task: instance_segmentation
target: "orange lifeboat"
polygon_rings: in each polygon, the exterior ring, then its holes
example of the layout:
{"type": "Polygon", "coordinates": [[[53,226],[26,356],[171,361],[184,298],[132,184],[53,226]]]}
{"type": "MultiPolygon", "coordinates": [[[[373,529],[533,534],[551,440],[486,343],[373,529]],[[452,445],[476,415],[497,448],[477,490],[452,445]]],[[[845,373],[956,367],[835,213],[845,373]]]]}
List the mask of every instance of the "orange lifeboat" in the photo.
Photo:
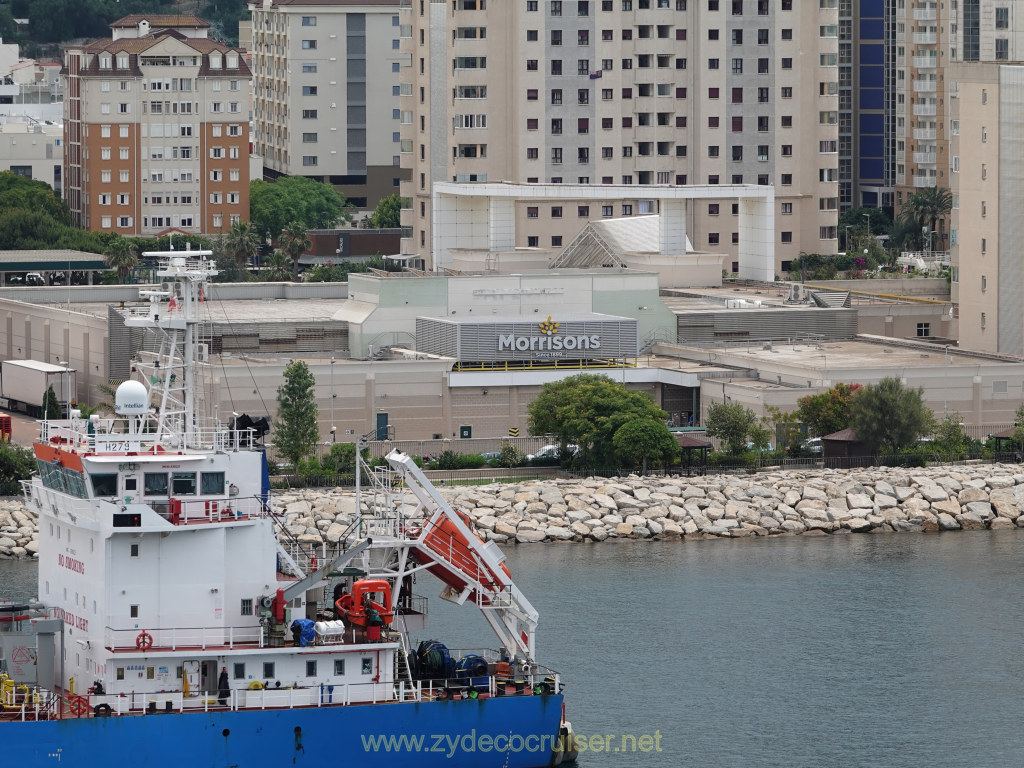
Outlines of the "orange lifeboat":
{"type": "Polygon", "coordinates": [[[336,615],[352,625],[362,627],[390,625],[394,617],[391,605],[391,584],[385,579],[363,579],[355,582],[351,593],[342,595],[335,603],[336,615]]]}

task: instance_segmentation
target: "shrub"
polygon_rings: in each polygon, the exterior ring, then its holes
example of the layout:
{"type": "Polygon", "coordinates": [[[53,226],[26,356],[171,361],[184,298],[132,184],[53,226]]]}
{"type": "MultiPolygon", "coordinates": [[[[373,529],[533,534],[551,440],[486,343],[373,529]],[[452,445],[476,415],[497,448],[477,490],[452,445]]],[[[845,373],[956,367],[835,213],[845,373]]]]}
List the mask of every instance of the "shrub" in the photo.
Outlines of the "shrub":
{"type": "Polygon", "coordinates": [[[487,465],[487,460],[482,455],[478,454],[465,454],[460,456],[460,468],[467,469],[473,469],[482,467],[487,465]]]}
{"type": "Polygon", "coordinates": [[[516,467],[524,463],[525,457],[523,453],[510,443],[507,443],[503,445],[500,455],[494,462],[501,467],[516,467]]]}
{"type": "Polygon", "coordinates": [[[462,460],[460,455],[454,451],[450,450],[446,450],[441,453],[433,463],[437,469],[448,470],[453,470],[462,468],[462,460]]]}

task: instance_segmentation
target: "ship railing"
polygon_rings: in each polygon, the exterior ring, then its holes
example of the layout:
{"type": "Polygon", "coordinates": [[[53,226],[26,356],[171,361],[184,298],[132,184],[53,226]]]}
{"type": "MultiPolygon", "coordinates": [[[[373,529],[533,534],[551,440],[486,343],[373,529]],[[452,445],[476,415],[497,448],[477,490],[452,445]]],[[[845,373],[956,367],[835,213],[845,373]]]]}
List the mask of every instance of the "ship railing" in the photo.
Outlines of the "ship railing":
{"type": "Polygon", "coordinates": [[[5,680],[6,685],[0,686],[0,711],[5,719],[15,718],[22,721],[31,721],[47,719],[52,719],[60,709],[61,699],[60,695],[51,690],[32,684],[18,684],[9,680],[5,680]]]}
{"type": "Polygon", "coordinates": [[[107,626],[104,631],[104,644],[107,649],[113,651],[124,651],[147,650],[151,648],[168,650],[249,647],[263,647],[266,643],[265,633],[262,626],[224,627],[188,627],[129,629],[118,629],[107,626]]]}
{"type": "Polygon", "coordinates": [[[188,525],[204,523],[221,522],[265,516],[270,513],[260,497],[242,496],[229,496],[229,498],[188,500],[177,497],[171,499],[169,503],[153,504],[159,514],[174,525],[188,525]]]}
{"type": "Polygon", "coordinates": [[[264,687],[260,681],[249,682],[246,687],[231,689],[227,696],[221,697],[216,690],[187,694],[181,691],[132,692],[85,696],[88,712],[87,716],[109,710],[109,715],[126,715],[148,713],[283,709],[378,704],[426,702],[454,698],[464,698],[482,694],[492,697],[533,695],[561,692],[561,682],[558,674],[534,664],[528,672],[516,670],[514,665],[509,675],[489,674],[474,678],[459,677],[346,684],[318,684],[305,687],[264,687]]]}

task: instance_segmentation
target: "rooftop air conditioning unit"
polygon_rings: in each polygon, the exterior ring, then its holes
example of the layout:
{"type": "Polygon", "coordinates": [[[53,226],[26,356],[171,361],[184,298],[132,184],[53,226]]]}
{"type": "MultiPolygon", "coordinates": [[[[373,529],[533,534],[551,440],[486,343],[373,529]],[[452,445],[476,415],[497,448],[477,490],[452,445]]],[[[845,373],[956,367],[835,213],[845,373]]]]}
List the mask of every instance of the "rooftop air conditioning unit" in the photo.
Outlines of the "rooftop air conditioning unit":
{"type": "Polygon", "coordinates": [[[209,348],[208,344],[204,343],[199,343],[197,346],[197,358],[199,362],[208,362],[209,358],[209,348]]]}

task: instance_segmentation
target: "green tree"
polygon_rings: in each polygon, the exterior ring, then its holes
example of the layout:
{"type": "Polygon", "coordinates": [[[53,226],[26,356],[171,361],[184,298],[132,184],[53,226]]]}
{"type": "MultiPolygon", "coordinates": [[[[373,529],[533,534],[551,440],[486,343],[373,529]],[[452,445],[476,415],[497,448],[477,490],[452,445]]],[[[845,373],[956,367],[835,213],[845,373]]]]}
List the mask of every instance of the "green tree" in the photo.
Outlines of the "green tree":
{"type": "Polygon", "coordinates": [[[883,378],[878,384],[862,387],[853,398],[850,407],[850,425],[861,442],[873,453],[883,450],[892,455],[914,446],[919,438],[933,433],[937,427],[934,415],[925,405],[923,399],[923,388],[908,388],[896,377],[883,378]]]}
{"type": "Polygon", "coordinates": [[[613,437],[613,445],[619,457],[627,462],[629,466],[640,466],[642,474],[646,474],[649,464],[667,466],[678,461],[680,449],[664,421],[656,421],[652,419],[634,419],[624,424],[617,429],[613,437]]]}
{"type": "Polygon", "coordinates": [[[45,392],[43,406],[43,419],[60,419],[63,415],[63,410],[52,385],[50,385],[45,392]]]}
{"type": "Polygon", "coordinates": [[[71,221],[68,210],[49,184],[6,171],[0,171],[0,210],[22,209],[37,212],[49,217],[59,224],[69,225],[71,221]]]}
{"type": "Polygon", "coordinates": [[[754,431],[759,439],[764,439],[764,429],[759,427],[756,415],[750,410],[738,403],[714,403],[709,406],[705,420],[706,431],[709,436],[721,438],[730,454],[737,455],[745,453],[749,435],[754,431]]]}
{"type": "Polygon", "coordinates": [[[335,227],[339,222],[351,222],[353,207],[332,186],[301,176],[279,178],[276,182],[252,181],[250,189],[250,220],[261,238],[276,237],[294,221],[306,230],[335,227]]]}
{"type": "Polygon", "coordinates": [[[402,204],[400,195],[395,193],[382,199],[377,205],[371,218],[371,223],[373,227],[382,229],[387,228],[399,228],[401,225],[401,208],[402,204]]]}
{"type": "Polygon", "coordinates": [[[297,279],[300,259],[313,244],[301,222],[293,221],[280,233],[279,243],[285,255],[291,260],[293,274],[297,279]]]}
{"type": "Polygon", "coordinates": [[[30,475],[36,468],[36,463],[32,452],[28,449],[5,442],[0,441],[0,496],[15,496],[21,494],[20,481],[29,479],[30,475]]]}
{"type": "Polygon", "coordinates": [[[235,221],[222,239],[223,249],[231,256],[239,270],[247,270],[250,260],[258,254],[263,241],[253,225],[247,221],[235,221]]]}
{"type": "MultiPolygon", "coordinates": [[[[943,219],[950,214],[952,210],[953,196],[949,189],[937,186],[922,189],[909,197],[900,209],[899,218],[904,222],[914,222],[920,228],[927,227],[931,232],[935,232],[938,220],[943,219]]],[[[933,236],[932,249],[941,250],[941,243],[935,241],[933,236]]]]}
{"type": "Polygon", "coordinates": [[[129,239],[119,235],[111,239],[104,254],[107,265],[112,269],[116,270],[118,282],[123,284],[131,271],[137,267],[139,262],[138,254],[134,243],[129,239]]]}
{"type": "Polygon", "coordinates": [[[955,411],[950,413],[937,425],[935,447],[939,450],[951,461],[966,458],[970,441],[965,432],[961,414],[955,411]]]}
{"type": "Polygon", "coordinates": [[[1015,415],[1015,420],[1012,432],[1012,439],[1015,447],[1019,450],[1024,446],[1024,402],[1018,406],[1015,415]]]}
{"type": "Polygon", "coordinates": [[[318,411],[314,396],[315,379],[304,361],[291,360],[283,371],[284,382],[277,390],[278,411],[274,431],[274,443],[280,455],[295,465],[311,453],[319,438],[318,423],[318,411]]]}
{"type": "Polygon", "coordinates": [[[528,430],[533,435],[552,434],[561,446],[563,456],[570,454],[566,446],[573,444],[578,446],[579,451],[575,459],[585,466],[596,467],[614,466],[619,463],[619,456],[614,444],[614,435],[621,426],[631,421],[654,421],[664,426],[668,415],[645,394],[632,391],[622,384],[600,375],[584,374],[543,385],[537,398],[528,407],[528,430]]]}
{"type": "Polygon", "coordinates": [[[264,261],[263,268],[260,279],[265,282],[282,282],[292,280],[293,276],[291,264],[287,256],[280,251],[273,251],[264,261]]]}
{"type": "Polygon", "coordinates": [[[821,437],[848,428],[850,424],[850,411],[852,399],[861,388],[859,384],[850,385],[840,382],[825,392],[815,395],[798,398],[796,416],[799,421],[807,425],[811,435],[821,437]]]}

